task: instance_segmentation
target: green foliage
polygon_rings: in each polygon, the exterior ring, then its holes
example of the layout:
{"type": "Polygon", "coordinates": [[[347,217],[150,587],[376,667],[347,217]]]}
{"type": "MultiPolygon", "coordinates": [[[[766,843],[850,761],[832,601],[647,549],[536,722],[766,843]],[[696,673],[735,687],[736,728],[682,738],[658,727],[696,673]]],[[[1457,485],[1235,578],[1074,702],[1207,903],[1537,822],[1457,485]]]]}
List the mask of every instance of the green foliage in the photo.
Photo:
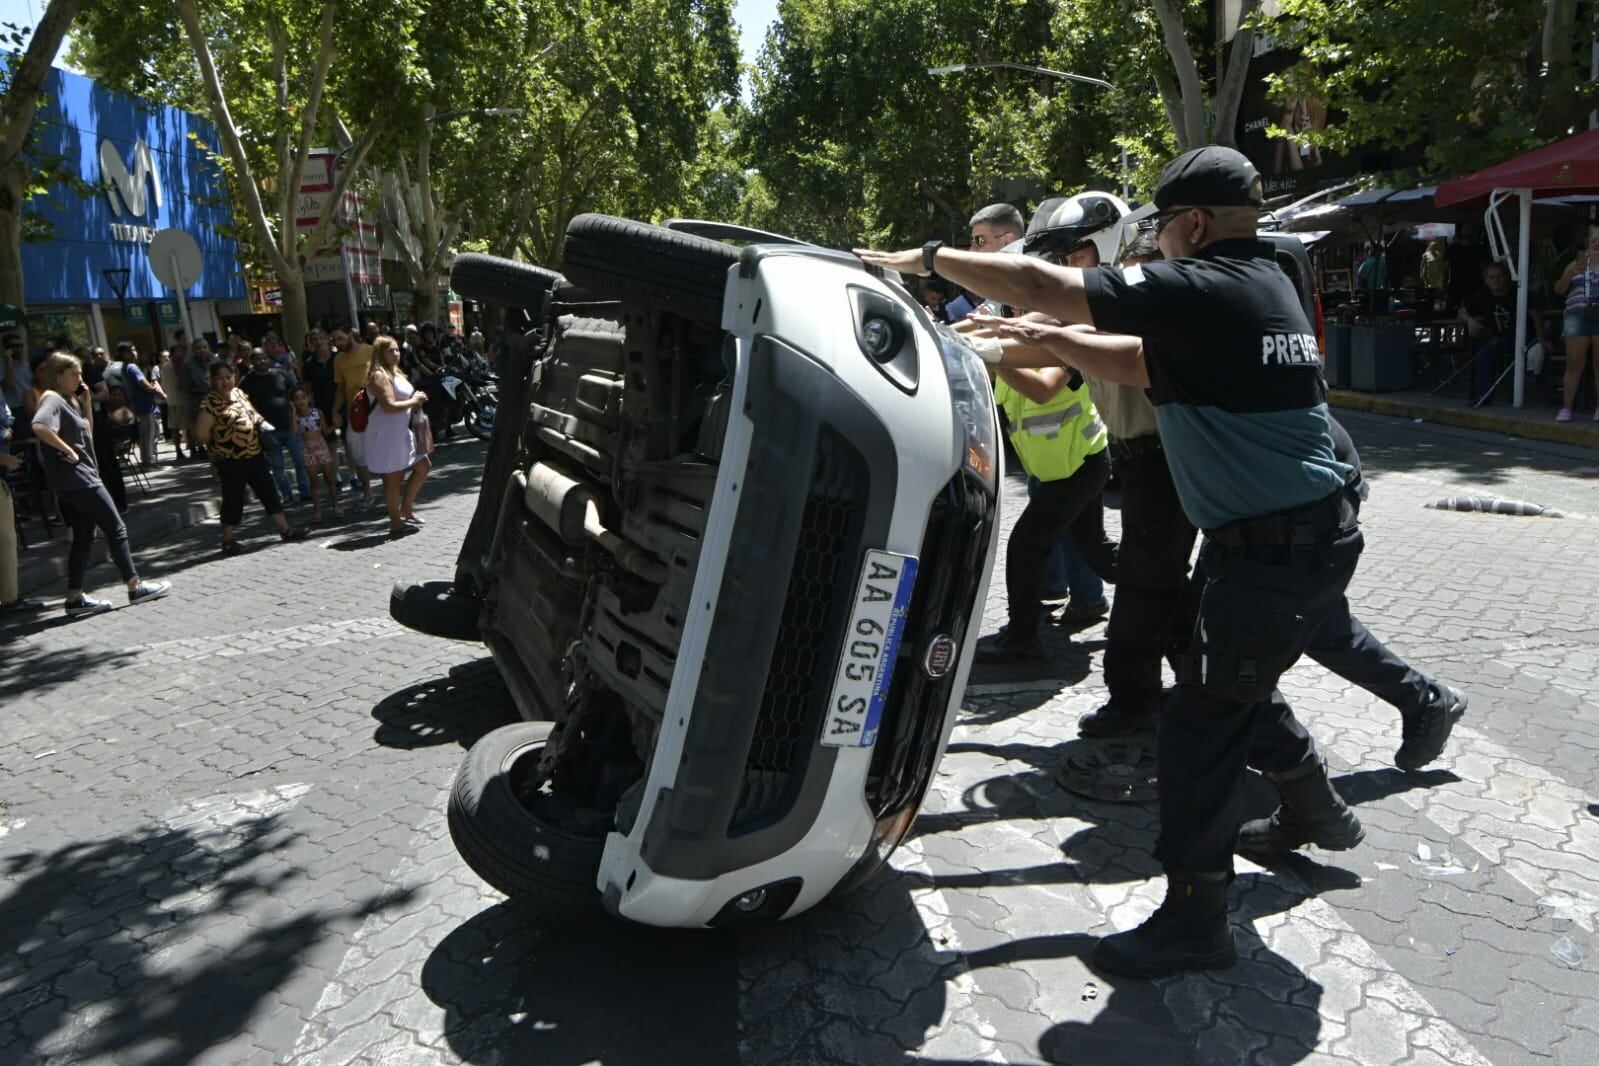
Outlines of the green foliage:
{"type": "Polygon", "coordinates": [[[1340,153],[1366,145],[1423,146],[1429,174],[1446,177],[1478,169],[1582,128],[1593,101],[1586,45],[1592,31],[1577,32],[1576,5],[1555,0],[1413,0],[1375,5],[1354,0],[1279,0],[1281,16],[1266,28],[1280,42],[1301,50],[1308,62],[1277,81],[1279,90],[1316,93],[1345,116],[1311,139],[1340,153]],[[1545,18],[1552,15],[1551,36],[1545,40],[1545,18]]]}
{"type": "Polygon", "coordinates": [[[544,265],[558,263],[566,222],[578,212],[597,211],[649,218],[698,212],[708,203],[725,204],[741,185],[741,174],[729,155],[728,115],[721,110],[736,94],[737,52],[728,0],[575,0],[530,18],[528,30],[496,105],[524,108],[526,115],[485,126],[469,156],[471,237],[485,240],[497,254],[517,254],[544,265]]]}
{"type": "Polygon", "coordinates": [[[773,228],[837,247],[863,242],[901,247],[929,236],[958,234],[974,208],[1005,198],[1033,206],[1045,195],[1121,186],[1119,145],[1127,142],[1135,191],[1147,191],[1174,142],[1148,69],[1151,61],[1167,62],[1148,4],[1119,0],[975,2],[971,0],[783,0],[753,75],[752,111],[743,127],[740,149],[763,181],[750,187],[746,213],[773,228]],[[1117,88],[1109,90],[1014,70],[969,70],[940,77],[925,73],[928,66],[1010,60],[1110,80],[1117,88]]]}

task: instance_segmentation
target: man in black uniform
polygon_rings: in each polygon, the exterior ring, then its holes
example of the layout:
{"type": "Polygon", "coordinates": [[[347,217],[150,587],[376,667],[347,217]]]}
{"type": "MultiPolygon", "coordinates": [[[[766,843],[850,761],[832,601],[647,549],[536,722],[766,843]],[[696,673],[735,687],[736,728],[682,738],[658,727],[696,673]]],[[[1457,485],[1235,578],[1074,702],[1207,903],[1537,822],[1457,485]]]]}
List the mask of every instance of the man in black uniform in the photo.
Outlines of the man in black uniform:
{"type": "MultiPolygon", "coordinates": [[[[1112,431],[1110,447],[1122,485],[1121,581],[1109,624],[1103,667],[1109,702],[1080,719],[1079,730],[1083,736],[1118,736],[1153,728],[1161,691],[1161,660],[1174,632],[1188,633],[1203,575],[1195,574],[1194,597],[1183,596],[1195,530],[1183,513],[1157,432],[1134,435],[1122,426],[1154,429],[1155,414],[1142,389],[1089,378],[1097,406],[1112,431]]],[[[1468,703],[1464,694],[1423,674],[1398,657],[1350,613],[1346,600],[1323,622],[1305,652],[1310,659],[1378,696],[1401,712],[1402,742],[1393,761],[1402,770],[1415,771],[1437,758],[1468,703]]],[[[1304,843],[1290,825],[1259,820],[1245,825],[1240,836],[1241,851],[1285,851],[1304,843]]],[[[1368,494],[1355,447],[1344,427],[1328,414],[1335,458],[1353,469],[1349,479],[1356,507],[1368,494]]],[[[1158,261],[1162,256],[1148,233],[1128,246],[1123,266],[1158,261]]]]}
{"type": "Polygon", "coordinates": [[[1157,745],[1161,829],[1156,851],[1168,878],[1166,901],[1142,927],[1102,939],[1092,958],[1107,973],[1155,977],[1190,969],[1228,967],[1238,959],[1225,902],[1239,830],[1244,770],[1251,763],[1279,781],[1287,814],[1323,848],[1348,849],[1363,839],[1363,828],[1332,787],[1317,748],[1275,686],[1342,601],[1363,544],[1347,481],[1352,469],[1334,456],[1315,338],[1292,283],[1277,266],[1270,247],[1255,238],[1262,179],[1236,150],[1209,146],[1183,154],[1166,167],[1155,197],[1158,241],[1168,261],[1123,269],[1056,267],[1028,257],[992,257],[942,250],[936,241],[909,253],[860,253],[868,262],[903,271],[935,270],[959,284],[1018,308],[1128,336],[1113,337],[1035,321],[990,320],[994,336],[1024,346],[1013,366],[1047,353],[1050,340],[1075,330],[1073,363],[1092,376],[1151,388],[1161,434],[1184,513],[1207,535],[1201,558],[1206,571],[1194,646],[1173,701],[1163,709],[1157,745]]]}

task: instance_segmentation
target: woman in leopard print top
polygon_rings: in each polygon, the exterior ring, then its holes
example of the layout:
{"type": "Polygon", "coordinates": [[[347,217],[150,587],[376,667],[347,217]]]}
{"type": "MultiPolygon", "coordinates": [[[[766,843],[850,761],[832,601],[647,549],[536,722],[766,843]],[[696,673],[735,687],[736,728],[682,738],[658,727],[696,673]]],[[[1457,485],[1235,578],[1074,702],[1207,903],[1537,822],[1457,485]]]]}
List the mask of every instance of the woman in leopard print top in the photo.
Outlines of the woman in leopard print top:
{"type": "Polygon", "coordinates": [[[222,485],[221,527],[222,533],[221,552],[231,556],[241,551],[233,533],[243,514],[246,487],[251,488],[276,526],[282,541],[302,540],[307,534],[306,529],[290,527],[283,513],[283,507],[261,445],[260,432],[265,422],[243,391],[235,387],[235,373],[232,365],[222,360],[212,365],[210,373],[211,387],[200,404],[196,418],[195,438],[207,446],[222,485]]]}

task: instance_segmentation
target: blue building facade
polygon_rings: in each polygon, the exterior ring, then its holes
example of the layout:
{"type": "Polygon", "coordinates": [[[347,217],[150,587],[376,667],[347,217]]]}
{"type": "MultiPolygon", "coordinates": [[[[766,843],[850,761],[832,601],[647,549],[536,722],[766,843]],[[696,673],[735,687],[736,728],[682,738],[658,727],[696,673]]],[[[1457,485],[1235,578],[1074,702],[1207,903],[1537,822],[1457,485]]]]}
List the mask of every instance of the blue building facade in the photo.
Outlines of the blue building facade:
{"type": "Polygon", "coordinates": [[[103,343],[127,335],[149,338],[151,326],[176,326],[176,293],[160,283],[151,268],[147,244],[158,230],[175,227],[191,234],[202,249],[203,269],[199,282],[186,291],[199,333],[215,329],[216,301],[239,301],[248,295],[235,241],[221,232],[233,219],[225,176],[207,153],[220,147],[212,124],[185,111],[116,93],[76,73],[53,68],[46,85],[48,100],[36,117],[35,139],[40,154],[59,156],[95,193],[86,197],[63,184],[30,202],[30,209],[53,229],[50,240],[23,244],[24,289],[30,319],[36,327],[103,343]],[[116,290],[125,277],[125,292],[116,290]]]}

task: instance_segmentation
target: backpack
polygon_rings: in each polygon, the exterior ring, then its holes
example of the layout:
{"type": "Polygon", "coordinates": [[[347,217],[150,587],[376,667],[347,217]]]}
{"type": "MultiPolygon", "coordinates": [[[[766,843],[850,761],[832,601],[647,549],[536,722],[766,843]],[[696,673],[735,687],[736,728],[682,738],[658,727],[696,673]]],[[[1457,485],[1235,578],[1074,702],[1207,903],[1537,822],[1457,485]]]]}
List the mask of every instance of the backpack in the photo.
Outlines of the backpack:
{"type": "Polygon", "coordinates": [[[119,389],[127,393],[124,376],[125,362],[116,361],[108,364],[104,372],[104,381],[108,389],[119,389]]]}
{"type": "Polygon", "coordinates": [[[354,432],[363,432],[367,429],[371,404],[367,390],[363,386],[356,394],[350,405],[349,419],[350,429],[354,432]]]}

